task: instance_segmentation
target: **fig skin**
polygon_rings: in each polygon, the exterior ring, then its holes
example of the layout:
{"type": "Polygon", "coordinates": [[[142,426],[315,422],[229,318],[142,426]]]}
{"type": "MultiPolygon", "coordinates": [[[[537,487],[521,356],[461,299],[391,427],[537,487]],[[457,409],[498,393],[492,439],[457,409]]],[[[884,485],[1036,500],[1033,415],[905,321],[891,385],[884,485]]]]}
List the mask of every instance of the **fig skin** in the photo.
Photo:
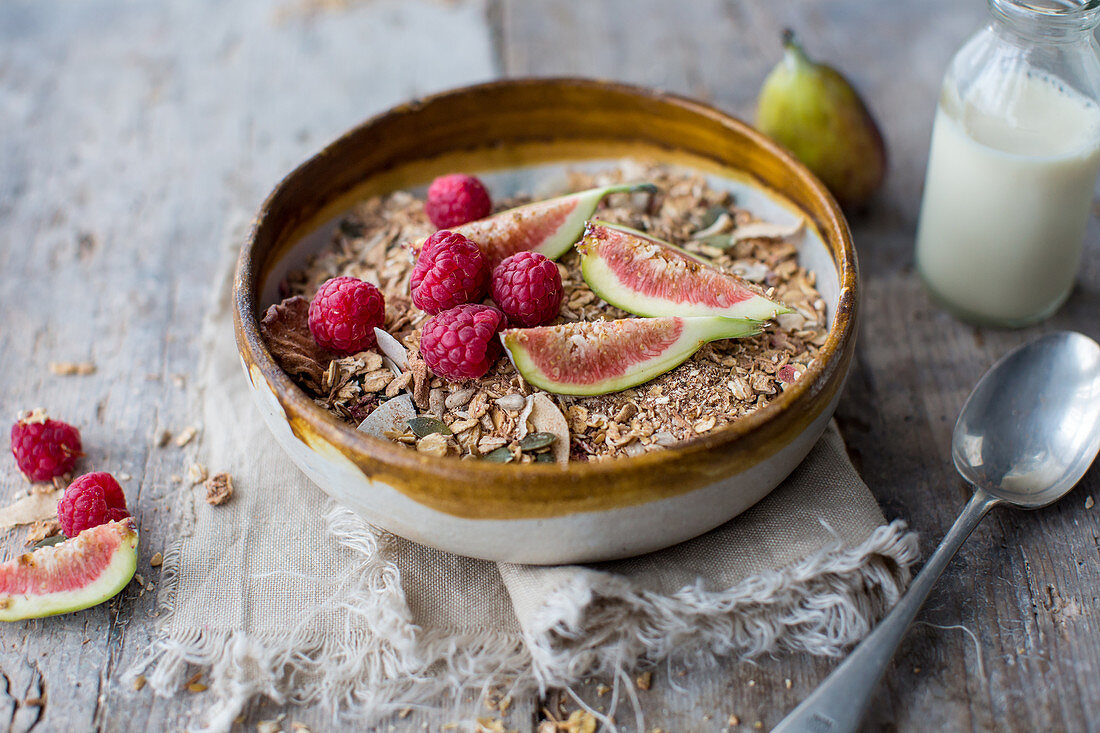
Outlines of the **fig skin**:
{"type": "Polygon", "coordinates": [[[505,330],[499,334],[509,359],[528,383],[551,393],[570,395],[599,395],[621,391],[648,381],[675,368],[691,357],[706,343],[718,340],[748,337],[762,332],[761,322],[749,319],[714,316],[631,318],[608,321],[574,322],[535,328],[505,330]]]}
{"type": "Polygon", "coordinates": [[[756,123],[759,129],[789,149],[827,186],[840,204],[848,210],[857,210],[863,207],[884,181],[887,165],[886,148],[881,132],[864,101],[840,72],[828,65],[816,63],[808,58],[790,30],[783,32],[784,57],[765,79],[758,100],[756,123]]]}

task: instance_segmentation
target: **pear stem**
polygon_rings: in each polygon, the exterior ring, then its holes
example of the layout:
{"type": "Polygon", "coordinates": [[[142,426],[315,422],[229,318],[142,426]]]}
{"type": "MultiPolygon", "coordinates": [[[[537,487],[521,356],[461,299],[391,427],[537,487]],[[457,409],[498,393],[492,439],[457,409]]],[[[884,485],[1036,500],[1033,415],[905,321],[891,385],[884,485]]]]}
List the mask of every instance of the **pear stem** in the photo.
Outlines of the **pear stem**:
{"type": "Polygon", "coordinates": [[[787,28],[782,31],[781,39],[785,51],[784,60],[792,67],[796,67],[803,64],[808,64],[809,60],[792,29],[787,28]]]}

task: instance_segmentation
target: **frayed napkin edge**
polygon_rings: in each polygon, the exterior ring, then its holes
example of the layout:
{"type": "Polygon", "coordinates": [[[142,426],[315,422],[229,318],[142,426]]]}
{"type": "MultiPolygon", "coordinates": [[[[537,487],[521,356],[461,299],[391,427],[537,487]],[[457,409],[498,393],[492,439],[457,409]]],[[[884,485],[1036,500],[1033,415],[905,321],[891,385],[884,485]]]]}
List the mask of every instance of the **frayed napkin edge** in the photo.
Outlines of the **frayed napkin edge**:
{"type": "MultiPolygon", "coordinates": [[[[354,609],[369,628],[343,643],[303,638],[292,629],[249,635],[239,631],[197,629],[184,637],[170,638],[163,632],[123,679],[131,682],[148,672],[148,684],[160,697],[177,694],[191,668],[201,668],[216,702],[205,710],[202,731],[228,730],[249,700],[261,693],[277,703],[319,704],[332,712],[334,723],[343,715],[374,721],[409,708],[430,707],[449,696],[502,690],[512,696],[555,688],[568,689],[584,678],[603,675],[617,682],[636,669],[675,659],[705,666],[730,655],[748,659],[773,651],[798,651],[834,657],[867,634],[874,622],[899,599],[919,554],[917,536],[900,520],[876,528],[864,542],[848,549],[838,543],[783,568],[751,577],[723,591],[707,591],[699,583],[667,596],[636,589],[618,577],[588,569],[550,595],[544,607],[521,634],[486,631],[456,635],[443,631],[427,634],[411,622],[397,570],[380,549],[386,537],[349,510],[338,506],[325,519],[330,533],[364,559],[354,587],[345,588],[340,605],[354,609]],[[616,618],[600,633],[592,633],[604,616],[616,618]]],[[[175,603],[182,540],[164,556],[159,603],[163,629],[168,629],[175,603]]]]}
{"type": "Polygon", "coordinates": [[[875,529],[861,544],[849,548],[836,543],[785,567],[755,575],[722,591],[707,591],[700,582],[667,595],[637,589],[623,578],[587,568],[549,595],[524,632],[540,691],[573,683],[582,675],[615,677],[624,669],[674,658],[689,663],[733,656],[746,660],[775,651],[793,651],[835,657],[867,634],[874,622],[895,604],[908,584],[911,567],[919,557],[918,536],[902,520],[896,520],[875,529]]]}

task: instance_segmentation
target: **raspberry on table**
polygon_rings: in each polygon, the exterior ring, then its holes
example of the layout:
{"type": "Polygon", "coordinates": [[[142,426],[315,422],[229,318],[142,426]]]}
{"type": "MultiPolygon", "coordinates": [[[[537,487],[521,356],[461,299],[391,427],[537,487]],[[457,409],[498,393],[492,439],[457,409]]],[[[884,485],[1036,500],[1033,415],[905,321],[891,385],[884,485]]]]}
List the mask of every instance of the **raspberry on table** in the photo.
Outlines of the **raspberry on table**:
{"type": "Polygon", "coordinates": [[[480,180],[472,176],[461,174],[449,174],[435,179],[428,188],[425,209],[429,218],[436,227],[442,229],[456,226],[488,216],[492,209],[491,199],[487,190],[480,180]]]}
{"type": "Polygon", "coordinates": [[[556,264],[541,253],[530,251],[521,251],[503,260],[493,271],[491,283],[491,295],[494,301],[503,311],[513,325],[524,327],[535,327],[549,324],[557,317],[564,292],[561,276],[556,264]]]}
{"type": "Polygon", "coordinates": [[[453,380],[476,379],[487,373],[502,352],[503,347],[497,335],[508,323],[504,314],[495,307],[478,304],[465,304],[442,312],[429,319],[423,327],[420,345],[421,356],[436,375],[453,380]]]}
{"type": "Polygon", "coordinates": [[[315,341],[321,346],[342,354],[353,354],[374,346],[376,342],[374,328],[384,326],[385,306],[383,295],[375,285],[352,277],[340,276],[324,282],[311,301],[308,312],[308,325],[315,341]]]}
{"type": "Polygon", "coordinates": [[[416,307],[433,315],[458,305],[480,301],[487,295],[490,275],[490,268],[488,262],[476,244],[460,234],[443,230],[430,236],[422,248],[411,275],[410,288],[413,302],[416,307]]]}
{"type": "Polygon", "coordinates": [[[130,516],[126,506],[125,497],[121,487],[111,474],[106,472],[94,472],[78,477],[66,488],[62,497],[58,504],[58,518],[66,537],[74,537],[83,530],[112,521],[116,521],[130,516]]]}
{"type": "Polygon", "coordinates": [[[32,481],[48,481],[71,471],[77,459],[83,454],[79,430],[64,422],[46,418],[44,412],[37,410],[20,418],[11,428],[11,449],[20,470],[32,481]]]}

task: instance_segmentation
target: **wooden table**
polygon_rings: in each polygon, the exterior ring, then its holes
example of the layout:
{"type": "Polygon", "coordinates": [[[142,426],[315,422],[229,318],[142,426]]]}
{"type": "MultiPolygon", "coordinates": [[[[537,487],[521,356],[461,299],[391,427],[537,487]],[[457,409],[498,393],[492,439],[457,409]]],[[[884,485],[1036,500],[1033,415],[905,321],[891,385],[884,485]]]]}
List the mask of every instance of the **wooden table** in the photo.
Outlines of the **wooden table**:
{"type": "MultiPolygon", "coordinates": [[[[892,161],[886,189],[867,214],[852,221],[865,283],[864,320],[857,360],[838,418],[859,467],[889,516],[906,518],[930,547],[949,525],[968,492],[951,467],[948,446],[954,418],[970,387],[1000,353],[1041,331],[1069,327],[1100,336],[1100,229],[1093,220],[1079,287],[1060,313],[1040,328],[1004,333],[962,326],[930,305],[912,270],[913,233],[938,82],[951,53],[985,18],[981,0],[925,0],[919,3],[718,1],[489,0],[482,2],[287,0],[282,2],[195,0],[139,4],[113,0],[72,3],[25,0],[0,4],[0,413],[41,405],[82,426],[91,464],[132,476],[123,483],[144,534],[141,573],[155,585],[158,574],[147,561],[172,538],[173,510],[193,448],[154,447],[155,435],[191,424],[201,319],[222,253],[237,246],[251,213],[280,176],[326,141],[368,115],[415,95],[497,76],[575,74],[637,82],[693,95],[749,118],[759,81],[779,56],[778,31],[788,25],[800,32],[810,52],[842,67],[865,93],[883,125],[892,161]],[[48,372],[50,361],[94,361],[95,375],[61,377],[48,372]]],[[[1100,511],[1085,504],[1100,488],[1095,469],[1061,504],[1032,514],[1000,509],[987,520],[948,571],[881,688],[868,727],[907,730],[1096,730],[1100,723],[1100,511]]],[[[155,593],[130,588],[121,601],[47,623],[13,624],[0,629],[0,725],[16,730],[183,730],[198,698],[186,693],[168,700],[131,690],[120,677],[156,633],[155,593]]],[[[772,726],[829,672],[832,662],[810,658],[762,659],[751,675],[733,661],[719,669],[656,682],[642,697],[648,729],[723,731],[732,712],[746,729],[772,726]]],[[[322,714],[257,702],[247,712],[245,729],[277,716],[325,730],[322,714]]],[[[452,711],[395,721],[399,730],[418,730],[479,712],[473,702],[457,701],[452,711]]],[[[510,727],[533,730],[543,701],[524,700],[507,716],[510,727]]],[[[0,473],[0,493],[6,498],[23,487],[10,461],[0,473]]]]}

